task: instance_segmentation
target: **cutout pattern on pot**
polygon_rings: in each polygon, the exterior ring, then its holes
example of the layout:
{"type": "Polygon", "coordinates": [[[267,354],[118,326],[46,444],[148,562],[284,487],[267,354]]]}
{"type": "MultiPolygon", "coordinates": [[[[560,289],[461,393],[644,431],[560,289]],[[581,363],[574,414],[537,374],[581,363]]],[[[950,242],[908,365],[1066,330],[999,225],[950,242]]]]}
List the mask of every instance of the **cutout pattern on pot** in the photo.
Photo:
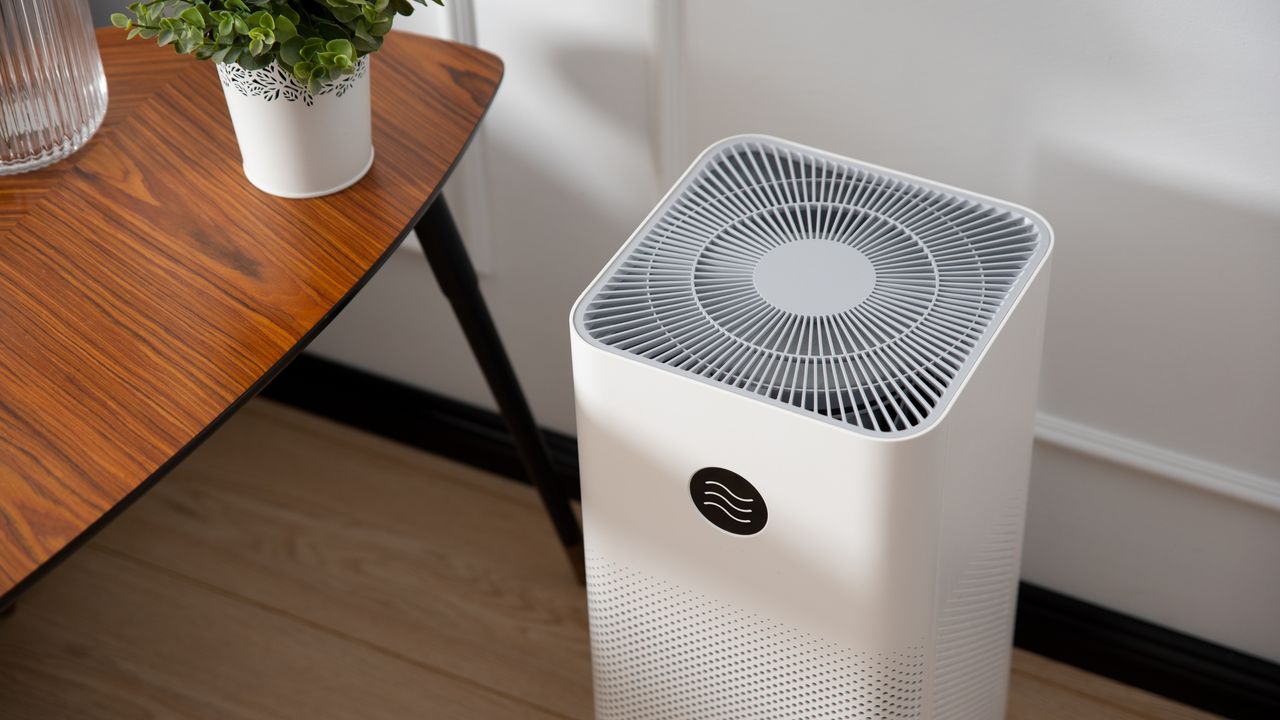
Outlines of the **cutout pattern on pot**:
{"type": "Polygon", "coordinates": [[[314,95],[289,72],[275,62],[261,69],[247,70],[236,64],[218,64],[217,69],[223,86],[233,88],[245,97],[260,97],[268,101],[284,100],[290,102],[302,101],[306,106],[312,106],[316,97],[331,94],[341,98],[359,80],[367,74],[369,61],[367,55],[356,61],[354,74],[343,77],[339,80],[325,85],[318,94],[314,95]]]}

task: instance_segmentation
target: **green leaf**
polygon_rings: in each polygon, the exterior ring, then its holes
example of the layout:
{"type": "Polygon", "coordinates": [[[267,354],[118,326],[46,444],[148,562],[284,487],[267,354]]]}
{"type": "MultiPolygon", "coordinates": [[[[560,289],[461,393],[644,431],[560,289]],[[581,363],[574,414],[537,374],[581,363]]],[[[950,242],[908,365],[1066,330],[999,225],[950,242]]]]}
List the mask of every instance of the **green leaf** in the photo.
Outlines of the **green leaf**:
{"type": "Polygon", "coordinates": [[[176,37],[176,33],[170,29],[166,29],[161,31],[157,37],[157,42],[159,46],[165,46],[175,41],[176,37]]]}
{"type": "Polygon", "coordinates": [[[342,23],[348,23],[355,19],[361,15],[361,8],[357,6],[343,6],[333,7],[332,5],[328,8],[336,20],[342,23]]]}
{"type": "Polygon", "coordinates": [[[255,70],[263,68],[271,63],[272,59],[269,55],[259,56],[254,56],[247,52],[242,52],[238,58],[236,63],[246,70],[255,70]]]}
{"type": "Polygon", "coordinates": [[[257,40],[262,42],[269,47],[273,45],[275,41],[274,31],[261,27],[252,27],[247,36],[250,41],[257,40]]]}
{"type": "Polygon", "coordinates": [[[284,42],[280,45],[279,52],[280,59],[286,64],[292,66],[304,61],[300,51],[304,42],[302,38],[296,36],[284,42]]]}
{"type": "Polygon", "coordinates": [[[251,55],[256,56],[261,56],[266,49],[263,40],[254,37],[249,43],[248,48],[251,55]]]}
{"type": "Polygon", "coordinates": [[[296,64],[292,67],[292,71],[296,79],[304,83],[308,81],[314,68],[314,65],[308,62],[304,61],[296,64]]]}
{"type": "Polygon", "coordinates": [[[110,15],[110,23],[117,28],[124,29],[131,28],[132,22],[130,18],[122,13],[117,12],[110,15]]]}
{"type": "Polygon", "coordinates": [[[187,54],[192,52],[200,46],[203,40],[202,36],[197,29],[192,28],[188,28],[189,31],[179,33],[178,38],[175,44],[175,48],[179,54],[187,54]]]}
{"type": "Polygon", "coordinates": [[[287,16],[281,15],[276,17],[275,22],[275,35],[277,40],[282,43],[289,41],[297,36],[297,31],[296,26],[287,16]]]}
{"type": "Polygon", "coordinates": [[[206,26],[204,17],[196,7],[188,7],[180,13],[179,17],[194,27],[202,29],[206,26]]]}
{"type": "Polygon", "coordinates": [[[354,59],[355,54],[355,50],[351,42],[345,39],[335,39],[327,42],[326,47],[327,51],[337,55],[344,56],[349,59],[354,59]]]}
{"type": "Polygon", "coordinates": [[[303,44],[300,50],[300,54],[303,59],[309,60],[313,58],[324,46],[325,41],[321,38],[308,38],[303,44]]]}

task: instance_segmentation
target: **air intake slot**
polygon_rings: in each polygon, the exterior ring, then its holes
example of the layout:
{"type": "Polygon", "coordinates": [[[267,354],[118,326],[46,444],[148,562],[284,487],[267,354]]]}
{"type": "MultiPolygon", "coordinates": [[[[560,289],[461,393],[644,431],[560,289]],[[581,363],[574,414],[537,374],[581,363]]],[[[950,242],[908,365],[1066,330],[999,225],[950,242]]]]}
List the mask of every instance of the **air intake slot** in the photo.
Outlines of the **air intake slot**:
{"type": "Polygon", "coordinates": [[[947,399],[980,347],[987,342],[1032,259],[1045,251],[1038,223],[1020,213],[977,198],[770,139],[752,138],[723,144],[696,165],[592,289],[578,319],[580,329],[597,344],[875,434],[901,432],[922,425],[947,399]]]}

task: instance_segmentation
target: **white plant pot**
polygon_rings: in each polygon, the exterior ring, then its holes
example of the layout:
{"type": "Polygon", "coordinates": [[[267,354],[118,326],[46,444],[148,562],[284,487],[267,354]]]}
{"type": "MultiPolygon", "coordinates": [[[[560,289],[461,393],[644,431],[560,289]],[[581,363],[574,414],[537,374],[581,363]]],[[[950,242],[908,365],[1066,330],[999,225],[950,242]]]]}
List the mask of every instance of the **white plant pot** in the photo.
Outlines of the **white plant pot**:
{"type": "Polygon", "coordinates": [[[217,65],[242,157],[244,173],[251,183],[267,193],[288,198],[306,198],[331,194],[352,185],[367,173],[373,161],[368,55],[356,62],[356,73],[326,86],[315,96],[275,62],[263,69],[248,71],[237,65],[217,65]]]}

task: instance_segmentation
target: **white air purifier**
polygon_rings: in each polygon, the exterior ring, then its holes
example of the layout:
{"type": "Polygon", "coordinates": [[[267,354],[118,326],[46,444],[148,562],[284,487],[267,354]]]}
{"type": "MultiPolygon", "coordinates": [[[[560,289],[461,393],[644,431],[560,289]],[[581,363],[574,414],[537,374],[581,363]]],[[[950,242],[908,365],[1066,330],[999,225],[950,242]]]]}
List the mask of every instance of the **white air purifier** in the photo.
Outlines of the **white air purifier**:
{"type": "Polygon", "coordinates": [[[1025,208],[772,138],[747,136],[727,139],[705,151],[578,300],[571,315],[596,711],[599,720],[664,720],[998,718],[1004,713],[1052,240],[1047,222],[1025,208]]]}

